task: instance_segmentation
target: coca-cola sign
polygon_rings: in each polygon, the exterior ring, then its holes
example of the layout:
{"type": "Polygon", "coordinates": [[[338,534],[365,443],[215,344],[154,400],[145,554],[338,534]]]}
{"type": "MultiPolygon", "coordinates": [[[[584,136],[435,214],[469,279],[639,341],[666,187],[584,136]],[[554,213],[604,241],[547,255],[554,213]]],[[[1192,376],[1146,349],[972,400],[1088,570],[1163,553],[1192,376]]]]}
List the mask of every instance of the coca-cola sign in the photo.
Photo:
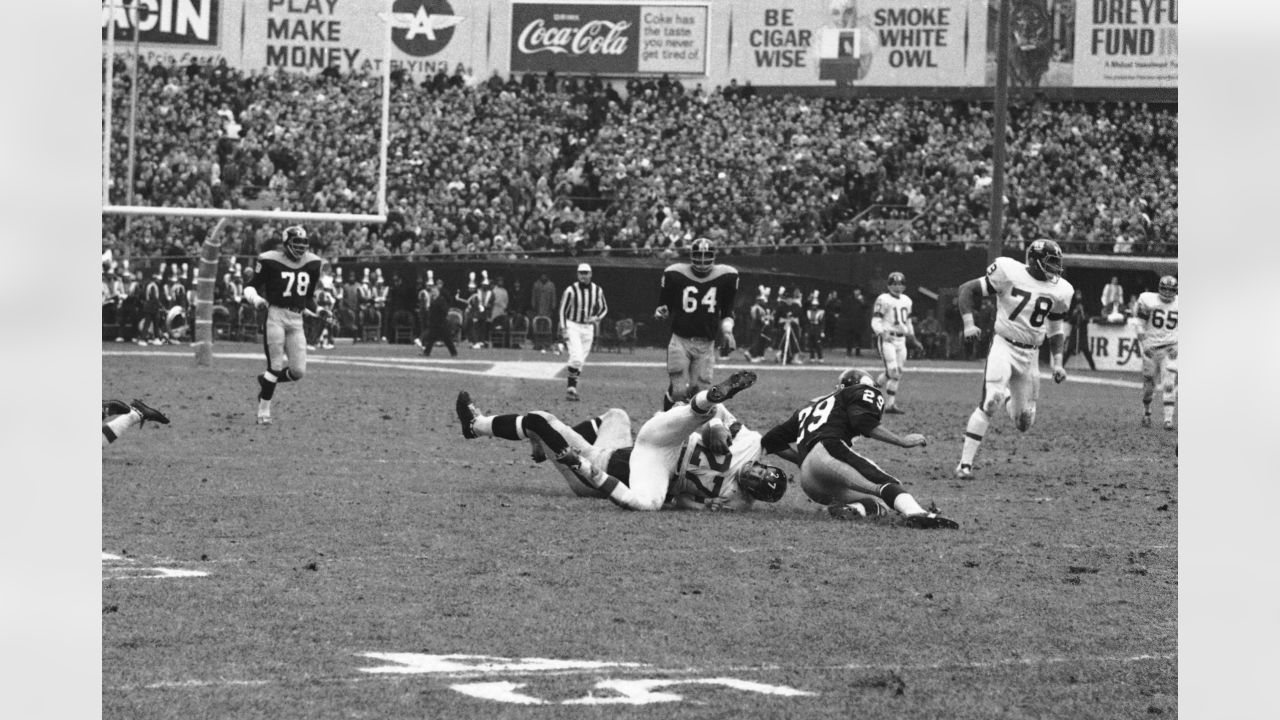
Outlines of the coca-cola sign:
{"type": "Polygon", "coordinates": [[[639,42],[640,6],[631,4],[557,4],[512,2],[511,69],[518,72],[544,72],[548,70],[573,73],[629,74],[637,72],[639,59],[639,42]]]}

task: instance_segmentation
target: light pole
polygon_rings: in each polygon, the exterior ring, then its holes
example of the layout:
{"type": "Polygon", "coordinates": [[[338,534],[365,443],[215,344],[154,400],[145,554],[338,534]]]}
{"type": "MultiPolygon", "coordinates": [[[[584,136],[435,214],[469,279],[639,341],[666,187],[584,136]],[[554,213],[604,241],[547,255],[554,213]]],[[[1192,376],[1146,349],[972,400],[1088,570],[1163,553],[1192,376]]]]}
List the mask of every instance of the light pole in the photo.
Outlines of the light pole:
{"type": "Polygon", "coordinates": [[[997,36],[997,73],[994,102],[993,135],[993,167],[990,204],[990,233],[987,257],[987,262],[991,263],[1002,254],[1004,214],[1003,200],[1005,185],[1006,139],[1008,92],[1008,65],[1011,0],[1001,0],[997,36]]]}
{"type": "MultiPolygon", "coordinates": [[[[136,135],[136,116],[138,89],[140,79],[138,70],[140,50],[139,19],[142,8],[132,0],[123,0],[126,11],[131,10],[130,19],[133,36],[133,46],[128,145],[126,204],[132,206],[134,202],[135,182],[134,184],[136,135]]],[[[129,232],[132,216],[125,216],[125,232],[129,232]]]]}

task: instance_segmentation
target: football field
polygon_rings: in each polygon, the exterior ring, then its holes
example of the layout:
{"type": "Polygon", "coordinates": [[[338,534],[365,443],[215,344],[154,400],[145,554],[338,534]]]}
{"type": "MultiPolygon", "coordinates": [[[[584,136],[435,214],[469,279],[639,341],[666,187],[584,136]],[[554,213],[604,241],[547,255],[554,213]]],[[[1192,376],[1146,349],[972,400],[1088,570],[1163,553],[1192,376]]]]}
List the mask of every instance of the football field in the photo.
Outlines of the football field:
{"type": "MultiPolygon", "coordinates": [[[[102,450],[102,717],[111,720],[188,717],[229,718],[904,718],[1121,718],[1178,716],[1177,434],[1158,427],[1141,428],[1138,375],[1087,372],[1073,359],[1066,384],[1044,380],[1035,428],[1021,435],[1004,415],[993,420],[971,481],[953,478],[966,419],[980,396],[981,362],[910,362],[898,399],[907,414],[885,417],[887,428],[927,434],[928,447],[905,450],[863,438],[857,447],[962,526],[958,531],[915,531],[889,521],[833,520],[794,486],[779,503],[745,513],[627,512],[603,500],[575,498],[554,468],[531,462],[528,443],[462,438],[453,408],[458,390],[467,389],[486,414],[547,409],[571,424],[617,406],[629,411],[635,429],[658,408],[666,382],[660,350],[590,355],[582,377],[583,402],[565,402],[563,357],[512,350],[463,350],[461,359],[424,358],[410,346],[357,345],[310,353],[306,379],[277,389],[271,426],[254,425],[260,346],[219,343],[212,367],[197,367],[190,347],[146,348],[106,343],[102,355],[103,397],[141,398],[170,415],[172,425],[138,428],[102,450]]],[[[721,365],[752,368],[760,380],[728,405],[748,427],[764,432],[810,398],[831,390],[845,358],[824,366],[721,365]]],[[[875,372],[875,355],[857,365],[875,372]]]]}

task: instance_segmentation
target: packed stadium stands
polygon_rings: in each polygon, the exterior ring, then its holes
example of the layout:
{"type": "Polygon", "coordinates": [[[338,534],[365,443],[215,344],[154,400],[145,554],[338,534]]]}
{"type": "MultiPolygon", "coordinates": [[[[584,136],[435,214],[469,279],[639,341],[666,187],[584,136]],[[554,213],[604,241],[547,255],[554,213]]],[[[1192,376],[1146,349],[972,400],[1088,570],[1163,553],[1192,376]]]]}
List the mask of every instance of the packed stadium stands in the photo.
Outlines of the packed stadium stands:
{"type": "MultiPolygon", "coordinates": [[[[909,251],[986,245],[990,197],[991,111],[981,104],[960,101],[839,99],[684,89],[678,82],[632,81],[621,94],[597,79],[491,78],[483,82],[440,75],[419,85],[398,78],[392,99],[388,183],[389,222],[384,226],[330,224],[317,229],[325,256],[475,256],[606,252],[669,256],[696,233],[718,237],[729,252],[909,251]]],[[[122,204],[370,213],[376,211],[380,84],[376,76],[239,71],[220,63],[141,62],[133,194],[126,187],[130,64],[117,57],[114,74],[111,202],[122,204]]],[[[1028,101],[1011,106],[1008,139],[1006,244],[1017,247],[1035,235],[1058,238],[1068,252],[1177,255],[1177,108],[1139,103],[1052,103],[1028,101]]],[[[194,257],[208,222],[180,218],[103,216],[103,246],[118,258],[194,257]]],[[[252,222],[228,231],[237,254],[257,253],[270,229],[252,222]]]]}

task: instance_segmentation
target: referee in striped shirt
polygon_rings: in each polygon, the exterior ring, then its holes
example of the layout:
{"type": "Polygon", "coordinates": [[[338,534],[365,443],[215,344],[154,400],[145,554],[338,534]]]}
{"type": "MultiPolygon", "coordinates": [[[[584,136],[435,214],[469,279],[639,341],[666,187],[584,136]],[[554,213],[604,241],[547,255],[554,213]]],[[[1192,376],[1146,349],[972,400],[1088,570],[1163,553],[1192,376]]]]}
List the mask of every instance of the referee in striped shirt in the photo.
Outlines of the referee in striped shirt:
{"type": "Polygon", "coordinates": [[[608,308],[603,291],[598,285],[592,282],[592,270],[589,264],[581,263],[577,269],[577,282],[567,287],[563,293],[560,305],[560,320],[561,332],[567,346],[568,356],[566,400],[579,401],[578,380],[586,357],[591,349],[595,332],[595,324],[607,314],[608,308]]]}

